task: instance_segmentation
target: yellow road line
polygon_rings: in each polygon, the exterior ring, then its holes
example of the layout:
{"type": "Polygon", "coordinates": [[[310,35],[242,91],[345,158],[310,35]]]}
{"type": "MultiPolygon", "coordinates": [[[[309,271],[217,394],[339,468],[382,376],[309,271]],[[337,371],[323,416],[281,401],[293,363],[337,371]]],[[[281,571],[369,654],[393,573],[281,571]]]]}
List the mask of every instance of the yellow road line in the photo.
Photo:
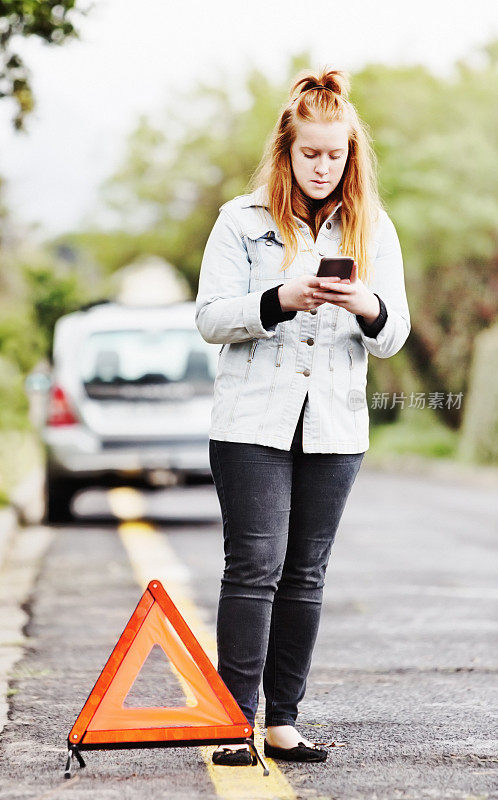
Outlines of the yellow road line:
{"type": "MultiPolygon", "coordinates": [[[[148,523],[130,520],[119,525],[118,529],[132,566],[137,583],[144,589],[152,578],[159,579],[205,651],[213,663],[217,664],[216,641],[211,631],[202,619],[191,594],[189,572],[170,546],[166,534],[160,534],[148,523]]],[[[217,766],[211,762],[213,746],[199,748],[217,795],[224,800],[296,800],[296,795],[290,784],[275,762],[268,758],[270,775],[264,778],[261,766],[240,768],[217,766]]],[[[141,501],[124,496],[123,492],[140,494],[131,488],[124,490],[111,490],[108,494],[109,502],[114,513],[118,518],[124,516],[120,511],[121,500],[125,499],[125,507],[129,510],[134,503],[138,510],[141,501]]],[[[255,731],[255,742],[262,752],[263,736],[257,725],[255,731]]]]}

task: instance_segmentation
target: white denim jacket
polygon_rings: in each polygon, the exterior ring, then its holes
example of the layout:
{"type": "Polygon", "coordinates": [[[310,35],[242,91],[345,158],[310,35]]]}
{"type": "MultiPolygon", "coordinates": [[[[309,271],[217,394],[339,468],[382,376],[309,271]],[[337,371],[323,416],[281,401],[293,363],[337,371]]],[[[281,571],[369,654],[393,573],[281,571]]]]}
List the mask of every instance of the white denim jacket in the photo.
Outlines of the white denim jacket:
{"type": "Polygon", "coordinates": [[[309,311],[298,311],[295,317],[265,329],[260,319],[260,300],[264,291],[299,275],[316,275],[321,257],[337,255],[341,237],[339,203],[320,229],[315,243],[309,226],[295,217],[303,239],[298,254],[286,271],[279,271],[284,253],[283,239],[267,206],[267,190],[265,185],[251,194],[238,196],[223,205],[206,244],[200,272],[195,317],[196,325],[205,341],[222,344],[219,354],[209,437],[218,440],[253,443],[289,450],[306,393],[308,398],[303,421],[303,451],[309,453],[354,453],[367,451],[369,444],[369,417],[366,396],[368,354],[383,358],[391,357],[401,349],[409,334],[411,325],[405,290],[402,254],[396,230],[388,214],[380,208],[370,245],[374,274],[369,288],[381,297],[387,309],[387,321],[375,339],[364,334],[354,314],[329,302],[309,311]]]}

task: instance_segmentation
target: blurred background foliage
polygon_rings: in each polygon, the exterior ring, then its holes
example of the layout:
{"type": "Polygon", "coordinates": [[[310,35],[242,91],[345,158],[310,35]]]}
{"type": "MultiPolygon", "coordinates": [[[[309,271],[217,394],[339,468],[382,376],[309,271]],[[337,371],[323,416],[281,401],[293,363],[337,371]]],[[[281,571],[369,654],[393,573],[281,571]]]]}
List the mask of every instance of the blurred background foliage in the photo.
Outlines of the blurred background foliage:
{"type": "Polygon", "coordinates": [[[20,38],[34,37],[50,45],[62,45],[69,40],[78,38],[78,33],[73,23],[73,16],[88,14],[92,7],[82,8],[81,2],[76,9],[76,0],[8,0],[0,0],[0,97],[11,98],[14,102],[15,113],[11,122],[16,130],[25,131],[25,120],[34,109],[35,100],[31,84],[30,70],[18,51],[18,42],[20,38]]]}
{"type": "MultiPolygon", "coordinates": [[[[370,131],[379,162],[379,183],[383,202],[397,229],[402,247],[412,329],[403,351],[390,359],[369,359],[369,400],[375,391],[405,393],[408,402],[411,392],[463,393],[463,405],[422,410],[397,407],[371,411],[373,454],[400,452],[467,459],[477,463],[498,462],[498,440],[493,398],[486,406],[487,446],[469,446],[472,430],[464,421],[481,394],[494,389],[482,366],[471,372],[478,335],[495,324],[498,298],[498,41],[493,40],[470,58],[456,62],[451,78],[436,76],[420,65],[397,67],[373,62],[351,76],[353,101],[370,131]],[[481,384],[470,387],[469,376],[475,373],[481,384]],[[467,444],[463,447],[462,431],[465,427],[467,444]]],[[[212,86],[200,81],[192,91],[181,91],[155,120],[141,117],[127,139],[123,162],[101,187],[102,201],[115,217],[115,227],[70,231],[31,250],[9,234],[12,221],[0,195],[0,430],[26,427],[26,404],[22,394],[22,379],[50,350],[53,327],[58,316],[107,293],[114,272],[144,255],[156,255],[175,265],[187,281],[194,300],[204,245],[223,202],[246,191],[295,72],[312,64],[309,52],[291,58],[284,81],[275,81],[254,67],[238,87],[227,78],[212,86]]]]}

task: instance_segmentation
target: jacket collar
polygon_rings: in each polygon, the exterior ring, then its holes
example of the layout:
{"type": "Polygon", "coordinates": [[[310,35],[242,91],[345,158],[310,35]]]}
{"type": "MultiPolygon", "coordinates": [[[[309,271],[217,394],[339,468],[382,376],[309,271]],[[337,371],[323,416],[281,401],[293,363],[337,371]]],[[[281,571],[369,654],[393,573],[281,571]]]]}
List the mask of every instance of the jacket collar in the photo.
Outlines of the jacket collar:
{"type": "MultiPolygon", "coordinates": [[[[242,208],[255,207],[261,207],[269,209],[269,202],[267,184],[264,184],[256,189],[255,191],[247,195],[246,198],[242,204],[242,208]]],[[[342,200],[335,207],[334,209],[327,219],[331,219],[342,205],[342,200]]],[[[304,226],[306,224],[297,218],[295,219],[304,226]]]]}

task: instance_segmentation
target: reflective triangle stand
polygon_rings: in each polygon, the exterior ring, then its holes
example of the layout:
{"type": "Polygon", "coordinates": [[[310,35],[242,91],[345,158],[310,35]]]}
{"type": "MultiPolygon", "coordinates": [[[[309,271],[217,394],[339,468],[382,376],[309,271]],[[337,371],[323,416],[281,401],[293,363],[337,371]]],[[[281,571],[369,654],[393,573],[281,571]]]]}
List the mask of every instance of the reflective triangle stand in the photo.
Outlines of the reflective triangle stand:
{"type": "Polygon", "coordinates": [[[68,753],[64,777],[69,778],[74,757],[82,768],[86,765],[81,752],[87,750],[125,749],[232,744],[247,744],[253,756],[253,763],[260,763],[265,776],[269,775],[268,767],[251,738],[252,728],[236,702],[187,624],[159,581],[154,579],[149,584],[88,697],[68,737],[68,753]],[[124,701],[155,644],[160,646],[180,677],[189,697],[185,706],[125,708],[124,701]]]}

